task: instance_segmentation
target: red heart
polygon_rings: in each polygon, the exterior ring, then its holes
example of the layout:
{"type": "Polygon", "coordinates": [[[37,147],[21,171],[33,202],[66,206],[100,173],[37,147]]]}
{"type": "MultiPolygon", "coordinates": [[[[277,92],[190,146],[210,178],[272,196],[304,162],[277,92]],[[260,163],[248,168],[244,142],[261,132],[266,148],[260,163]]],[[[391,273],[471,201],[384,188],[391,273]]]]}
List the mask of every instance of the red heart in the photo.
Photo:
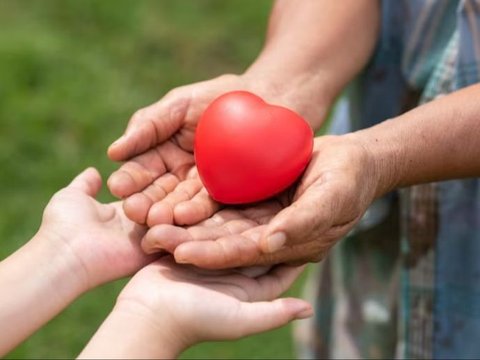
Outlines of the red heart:
{"type": "Polygon", "coordinates": [[[268,104],[259,97],[246,91],[233,91],[218,97],[207,107],[198,124],[195,137],[195,158],[200,177],[210,195],[217,201],[228,204],[239,204],[260,201],[279,193],[287,188],[301,175],[311,158],[313,146],[313,132],[305,120],[294,112],[286,108],[268,104]]]}

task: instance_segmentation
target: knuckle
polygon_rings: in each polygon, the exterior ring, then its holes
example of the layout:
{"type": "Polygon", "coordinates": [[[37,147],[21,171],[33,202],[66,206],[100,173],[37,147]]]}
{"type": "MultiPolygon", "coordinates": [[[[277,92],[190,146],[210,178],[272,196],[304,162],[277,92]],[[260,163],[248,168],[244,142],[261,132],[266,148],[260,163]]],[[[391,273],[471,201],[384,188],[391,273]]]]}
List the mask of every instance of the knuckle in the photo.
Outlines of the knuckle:
{"type": "Polygon", "coordinates": [[[234,81],[238,79],[238,75],[231,73],[225,73],[227,74],[223,74],[217,77],[216,79],[222,81],[234,81]]]}
{"type": "Polygon", "coordinates": [[[142,108],[134,112],[131,118],[131,121],[134,123],[141,121],[146,117],[146,109],[144,108],[142,108]]]}
{"type": "Polygon", "coordinates": [[[172,89],[167,92],[164,97],[166,99],[173,99],[179,97],[183,94],[185,86],[181,86],[172,89]]]}

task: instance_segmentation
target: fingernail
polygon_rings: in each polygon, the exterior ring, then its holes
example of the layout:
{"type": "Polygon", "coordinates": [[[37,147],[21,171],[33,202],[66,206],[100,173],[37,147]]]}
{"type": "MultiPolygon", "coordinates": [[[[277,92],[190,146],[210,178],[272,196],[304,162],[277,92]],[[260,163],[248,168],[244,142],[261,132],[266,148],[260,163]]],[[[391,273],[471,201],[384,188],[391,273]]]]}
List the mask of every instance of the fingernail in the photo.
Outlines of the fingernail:
{"type": "Polygon", "coordinates": [[[296,318],[299,319],[305,319],[310,317],[313,316],[313,310],[310,306],[301,311],[296,314],[296,318]]]}
{"type": "Polygon", "coordinates": [[[287,240],[287,235],[283,232],[277,232],[267,237],[267,241],[268,251],[271,252],[275,252],[283,248],[287,240]]]}

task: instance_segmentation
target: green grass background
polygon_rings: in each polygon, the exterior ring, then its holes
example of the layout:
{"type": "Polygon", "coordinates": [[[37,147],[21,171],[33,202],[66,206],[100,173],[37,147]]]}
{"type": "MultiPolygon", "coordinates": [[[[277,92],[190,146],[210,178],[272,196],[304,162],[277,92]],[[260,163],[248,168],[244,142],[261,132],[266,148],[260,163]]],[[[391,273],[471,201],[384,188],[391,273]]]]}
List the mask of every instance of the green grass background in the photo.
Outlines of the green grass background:
{"type": "MultiPolygon", "coordinates": [[[[173,0],[169,1],[137,0],[0,0],[0,200],[0,258],[4,258],[28,240],[38,228],[43,208],[52,194],[88,165],[95,165],[106,178],[117,165],[110,162],[105,155],[108,144],[121,134],[130,116],[135,110],[156,100],[173,87],[213,77],[226,72],[235,73],[242,72],[260,50],[271,2],[266,0],[173,0]]],[[[8,358],[56,358],[73,357],[79,352],[107,314],[125,280],[99,288],[84,296],[12,353],[8,358]]],[[[290,329],[286,328],[236,342],[203,344],[190,349],[182,356],[190,358],[286,358],[294,356],[290,329]]],[[[113,199],[104,189],[99,199],[106,201],[113,199]]],[[[292,290],[297,294],[300,285],[292,290]]]]}

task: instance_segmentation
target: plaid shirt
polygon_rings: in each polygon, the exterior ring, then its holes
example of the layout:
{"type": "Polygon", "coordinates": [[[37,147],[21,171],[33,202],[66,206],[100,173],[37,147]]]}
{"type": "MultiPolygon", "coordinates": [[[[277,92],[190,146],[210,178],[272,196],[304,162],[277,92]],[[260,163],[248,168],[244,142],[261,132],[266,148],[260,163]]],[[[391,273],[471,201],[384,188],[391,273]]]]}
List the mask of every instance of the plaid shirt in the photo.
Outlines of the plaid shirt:
{"type": "MultiPolygon", "coordinates": [[[[480,182],[476,178],[415,186],[375,201],[355,230],[337,246],[308,281],[309,296],[315,298],[317,310],[315,320],[303,322],[297,330],[300,357],[309,358],[480,358],[480,215],[480,182]]],[[[335,111],[332,132],[340,134],[371,126],[401,113],[413,107],[477,82],[480,76],[480,1],[424,0],[383,0],[382,5],[382,28],[377,50],[368,68],[348,89],[335,111]]]]}

